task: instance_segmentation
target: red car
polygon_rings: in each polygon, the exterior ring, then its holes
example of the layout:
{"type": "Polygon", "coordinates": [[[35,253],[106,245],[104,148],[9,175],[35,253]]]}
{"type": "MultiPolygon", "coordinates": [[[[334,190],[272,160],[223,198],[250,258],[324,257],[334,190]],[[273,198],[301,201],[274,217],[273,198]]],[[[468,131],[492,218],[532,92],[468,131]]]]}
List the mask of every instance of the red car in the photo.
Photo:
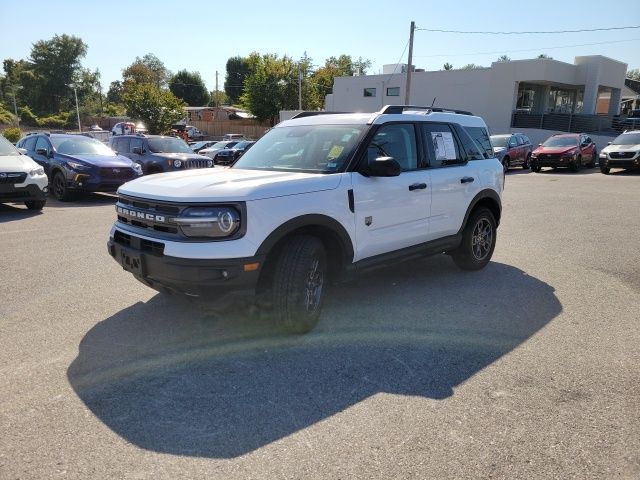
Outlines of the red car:
{"type": "Polygon", "coordinates": [[[539,172],[542,167],[568,167],[574,172],[579,170],[583,165],[589,168],[595,167],[597,156],[597,151],[596,146],[592,139],[586,134],[558,134],[552,136],[532,152],[530,163],[532,171],[539,172]]]}

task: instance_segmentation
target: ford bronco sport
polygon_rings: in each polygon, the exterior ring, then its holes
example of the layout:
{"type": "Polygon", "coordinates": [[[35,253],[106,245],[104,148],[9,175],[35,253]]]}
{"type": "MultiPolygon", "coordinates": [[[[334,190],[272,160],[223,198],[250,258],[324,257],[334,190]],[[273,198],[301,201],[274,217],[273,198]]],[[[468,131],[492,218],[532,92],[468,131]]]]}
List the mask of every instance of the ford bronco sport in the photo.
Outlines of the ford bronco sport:
{"type": "Polygon", "coordinates": [[[123,185],[118,191],[117,216],[108,243],[109,254],[138,280],[157,290],[213,298],[242,293],[258,294],[285,330],[301,333],[311,330],[318,321],[327,281],[418,255],[448,253],[459,267],[468,271],[482,268],[490,261],[496,242],[496,230],[500,220],[504,175],[502,166],[493,154],[484,120],[467,112],[405,106],[387,106],[377,113],[325,114],[303,113],[274,127],[229,169],[194,170],[143,177],[123,185]]]}

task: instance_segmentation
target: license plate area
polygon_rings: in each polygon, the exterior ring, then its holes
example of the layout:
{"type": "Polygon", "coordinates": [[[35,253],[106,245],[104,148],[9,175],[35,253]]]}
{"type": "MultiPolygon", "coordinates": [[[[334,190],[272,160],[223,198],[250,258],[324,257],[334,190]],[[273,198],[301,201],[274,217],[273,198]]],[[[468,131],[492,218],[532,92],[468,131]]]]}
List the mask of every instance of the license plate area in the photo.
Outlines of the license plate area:
{"type": "Polygon", "coordinates": [[[141,255],[131,250],[126,249],[122,248],[120,251],[120,263],[123,269],[134,274],[142,276],[144,272],[143,265],[143,259],[141,255]]]}

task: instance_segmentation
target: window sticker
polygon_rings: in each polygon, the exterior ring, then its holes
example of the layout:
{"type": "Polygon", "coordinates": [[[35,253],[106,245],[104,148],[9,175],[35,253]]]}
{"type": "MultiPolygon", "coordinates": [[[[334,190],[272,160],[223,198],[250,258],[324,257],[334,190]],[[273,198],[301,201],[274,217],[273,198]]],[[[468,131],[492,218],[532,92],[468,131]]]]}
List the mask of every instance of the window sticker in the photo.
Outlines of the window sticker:
{"type": "Polygon", "coordinates": [[[433,132],[431,133],[435,151],[436,160],[440,161],[445,160],[457,160],[453,136],[451,132],[433,132]]]}
{"type": "Polygon", "coordinates": [[[327,158],[328,160],[332,160],[338,158],[344,149],[344,146],[338,145],[334,145],[329,152],[327,158]]]}

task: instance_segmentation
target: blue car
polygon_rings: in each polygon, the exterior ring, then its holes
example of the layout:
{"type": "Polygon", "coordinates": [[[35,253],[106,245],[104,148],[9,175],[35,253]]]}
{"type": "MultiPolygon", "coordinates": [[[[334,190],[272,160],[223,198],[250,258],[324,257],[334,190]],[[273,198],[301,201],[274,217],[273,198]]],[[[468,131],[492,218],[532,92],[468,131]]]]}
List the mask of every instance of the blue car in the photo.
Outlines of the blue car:
{"type": "Polygon", "coordinates": [[[20,140],[15,146],[24,150],[26,154],[43,167],[49,179],[50,185],[50,191],[58,200],[65,201],[71,199],[76,192],[115,192],[119,186],[126,182],[139,177],[142,173],[141,166],[126,157],[118,155],[100,141],[83,135],[65,134],[31,133],[20,140]]]}

